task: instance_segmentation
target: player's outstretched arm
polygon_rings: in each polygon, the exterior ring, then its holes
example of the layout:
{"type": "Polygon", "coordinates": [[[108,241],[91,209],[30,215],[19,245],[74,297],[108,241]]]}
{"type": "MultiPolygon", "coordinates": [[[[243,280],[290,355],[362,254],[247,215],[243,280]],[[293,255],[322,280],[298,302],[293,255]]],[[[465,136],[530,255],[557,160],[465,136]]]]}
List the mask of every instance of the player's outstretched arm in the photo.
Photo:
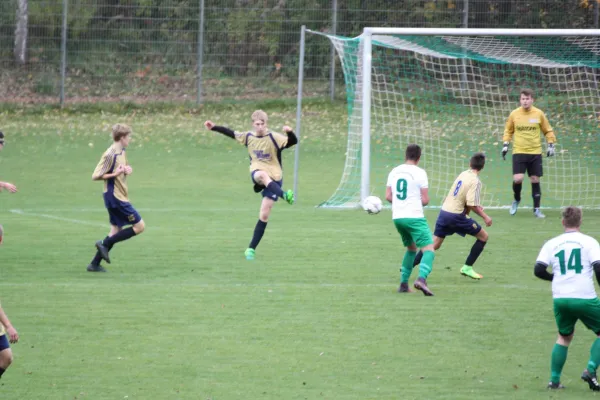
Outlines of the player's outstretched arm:
{"type": "Polygon", "coordinates": [[[297,144],[298,143],[298,139],[294,132],[293,132],[292,128],[286,125],[287,126],[283,126],[282,130],[286,133],[288,137],[288,141],[285,147],[285,148],[289,148],[297,144]]]}
{"type": "Polygon", "coordinates": [[[553,280],[553,274],[549,273],[547,270],[548,265],[545,264],[539,261],[535,264],[534,269],[534,275],[539,278],[544,280],[551,281],[553,280]]]}
{"type": "Polygon", "coordinates": [[[232,130],[223,126],[218,126],[208,119],[207,121],[205,121],[204,125],[207,129],[218,132],[233,139],[235,139],[235,132],[232,130]]]}
{"type": "Polygon", "coordinates": [[[16,186],[10,183],[6,182],[0,182],[0,191],[3,189],[7,189],[9,192],[13,193],[17,192],[17,190],[16,186]]]}

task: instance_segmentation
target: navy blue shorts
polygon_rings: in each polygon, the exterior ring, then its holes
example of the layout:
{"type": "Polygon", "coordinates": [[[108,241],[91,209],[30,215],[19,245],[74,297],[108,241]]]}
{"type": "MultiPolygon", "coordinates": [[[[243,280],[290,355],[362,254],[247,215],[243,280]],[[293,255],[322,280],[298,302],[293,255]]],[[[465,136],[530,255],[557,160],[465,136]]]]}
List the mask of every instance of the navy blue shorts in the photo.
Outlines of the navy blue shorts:
{"type": "Polygon", "coordinates": [[[0,351],[10,348],[9,342],[6,334],[0,336],[0,351]]]}
{"type": "MultiPolygon", "coordinates": [[[[254,178],[254,174],[259,170],[254,170],[256,171],[252,171],[251,176],[253,184],[254,182],[255,188],[255,192],[257,192],[261,191],[262,197],[267,197],[271,199],[276,202],[277,200],[278,202],[278,196],[264,186],[256,182],[254,178]]],[[[274,180],[281,188],[283,180],[276,181],[274,180]]]]}
{"type": "Polygon", "coordinates": [[[482,227],[474,220],[464,214],[456,214],[441,210],[436,221],[434,235],[441,238],[455,234],[455,233],[463,237],[467,235],[476,236],[481,231],[482,227]]]}
{"type": "Polygon", "coordinates": [[[134,225],[142,220],[141,216],[129,202],[122,202],[115,198],[108,198],[105,195],[105,205],[109,215],[110,224],[120,228],[127,225],[134,225]]]}

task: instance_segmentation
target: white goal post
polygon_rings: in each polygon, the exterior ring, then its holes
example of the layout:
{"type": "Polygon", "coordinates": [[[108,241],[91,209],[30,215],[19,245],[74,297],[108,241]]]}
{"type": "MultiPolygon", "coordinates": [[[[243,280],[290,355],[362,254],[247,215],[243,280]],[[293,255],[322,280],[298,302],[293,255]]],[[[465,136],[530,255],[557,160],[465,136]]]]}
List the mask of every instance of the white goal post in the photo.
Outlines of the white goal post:
{"type": "MultiPolygon", "coordinates": [[[[510,158],[503,162],[500,155],[504,124],[510,112],[518,106],[518,94],[526,86],[536,93],[536,105],[545,112],[558,138],[556,158],[544,159],[544,169],[542,206],[550,208],[572,205],[600,209],[600,30],[429,28],[374,28],[366,28],[358,38],[347,38],[306,30],[307,33],[325,36],[332,42],[340,59],[346,82],[347,100],[349,104],[347,157],[340,185],[322,206],[353,208],[369,195],[384,196],[387,172],[402,162],[404,149],[408,143],[417,143],[423,147],[422,166],[429,172],[432,206],[439,206],[456,175],[468,167],[468,159],[474,151],[486,151],[488,159],[482,178],[484,189],[483,201],[486,207],[507,207],[512,199],[510,158]]],[[[529,193],[524,185],[523,197],[529,193]]]]}

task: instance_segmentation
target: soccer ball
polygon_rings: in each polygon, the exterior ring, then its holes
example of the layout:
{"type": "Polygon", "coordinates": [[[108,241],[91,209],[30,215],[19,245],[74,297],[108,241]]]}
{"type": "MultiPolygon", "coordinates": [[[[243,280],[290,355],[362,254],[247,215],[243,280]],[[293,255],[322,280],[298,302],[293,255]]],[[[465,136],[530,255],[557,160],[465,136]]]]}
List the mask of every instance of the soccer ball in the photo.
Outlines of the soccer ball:
{"type": "Polygon", "coordinates": [[[375,214],[379,213],[382,209],[383,205],[381,199],[376,196],[369,196],[364,199],[364,200],[362,204],[363,209],[368,213],[371,214],[375,214]]]}

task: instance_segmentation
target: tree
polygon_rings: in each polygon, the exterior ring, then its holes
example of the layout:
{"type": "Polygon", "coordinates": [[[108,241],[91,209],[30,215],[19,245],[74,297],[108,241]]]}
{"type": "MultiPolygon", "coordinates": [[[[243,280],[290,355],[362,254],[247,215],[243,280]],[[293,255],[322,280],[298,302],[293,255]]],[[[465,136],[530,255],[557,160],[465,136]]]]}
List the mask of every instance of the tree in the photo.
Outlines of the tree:
{"type": "Polygon", "coordinates": [[[14,50],[15,62],[20,65],[24,65],[26,62],[27,40],[28,36],[28,0],[18,0],[17,4],[15,38],[15,45],[14,50]]]}

